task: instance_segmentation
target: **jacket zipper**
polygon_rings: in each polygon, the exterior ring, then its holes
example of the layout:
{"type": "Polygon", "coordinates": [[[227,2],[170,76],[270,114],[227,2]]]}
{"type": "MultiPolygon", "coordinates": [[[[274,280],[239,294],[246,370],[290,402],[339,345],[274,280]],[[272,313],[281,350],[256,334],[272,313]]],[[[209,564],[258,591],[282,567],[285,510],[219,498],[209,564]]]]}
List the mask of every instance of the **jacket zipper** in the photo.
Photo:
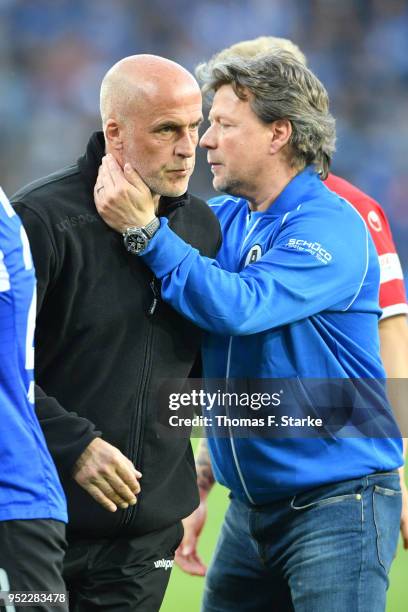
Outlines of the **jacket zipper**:
{"type": "MultiPolygon", "coordinates": [[[[252,498],[246,485],[242,470],[239,463],[234,440],[233,436],[233,432],[230,426],[228,426],[230,443],[234,462],[243,490],[248,500],[251,504],[256,504],[252,498]]],[[[250,215],[248,213],[246,221],[246,235],[241,245],[240,254],[240,259],[242,258],[243,250],[247,240],[259,223],[260,219],[256,220],[252,227],[248,233],[248,227],[250,219],[250,215]]],[[[228,385],[231,364],[232,346],[233,339],[232,335],[229,339],[226,373],[226,384],[228,385]]],[[[228,409],[226,404],[226,412],[228,418],[229,416],[228,409]]]]}
{"type": "MultiPolygon", "coordinates": [[[[228,425],[229,434],[229,438],[234,462],[242,487],[246,496],[248,500],[251,504],[256,505],[250,494],[245,482],[245,480],[239,463],[235,445],[232,428],[228,425]]],[[[228,388],[228,382],[230,370],[233,337],[231,336],[229,340],[228,353],[227,365],[226,372],[226,384],[228,388]]],[[[228,419],[230,415],[228,409],[226,402],[225,408],[228,419]]]]}
{"type": "Polygon", "coordinates": [[[157,277],[153,276],[150,285],[153,295],[153,299],[149,307],[147,312],[150,317],[153,316],[156,310],[161,295],[159,281],[155,278],[157,277]]]}
{"type": "MultiPolygon", "coordinates": [[[[144,437],[146,393],[151,370],[151,364],[153,332],[153,326],[150,322],[146,341],[143,367],[139,389],[139,396],[135,406],[136,414],[136,425],[133,429],[134,435],[131,435],[131,443],[129,449],[129,458],[135,461],[135,467],[141,470],[141,460],[144,437]]],[[[123,525],[129,525],[137,511],[138,503],[133,506],[130,506],[127,510],[123,521],[123,525]]]]}

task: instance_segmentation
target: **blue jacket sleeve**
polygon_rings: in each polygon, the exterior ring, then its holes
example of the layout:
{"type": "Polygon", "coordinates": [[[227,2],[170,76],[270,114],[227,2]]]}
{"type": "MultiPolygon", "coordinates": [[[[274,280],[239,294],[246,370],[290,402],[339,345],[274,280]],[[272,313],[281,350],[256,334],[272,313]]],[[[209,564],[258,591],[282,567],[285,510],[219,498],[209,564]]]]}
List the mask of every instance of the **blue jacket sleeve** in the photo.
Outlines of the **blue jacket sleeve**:
{"type": "Polygon", "coordinates": [[[366,279],[369,256],[367,231],[363,220],[353,216],[353,223],[343,223],[345,227],[339,227],[338,220],[316,213],[307,215],[301,214],[290,215],[271,248],[256,262],[236,273],[221,269],[217,261],[200,256],[197,250],[188,245],[171,231],[165,219],[161,219],[161,227],[149,244],[142,257],[145,262],[162,281],[162,297],[178,311],[206,330],[214,333],[226,335],[243,335],[257,333],[302,319],[325,310],[347,310],[355,300],[366,279]]]}

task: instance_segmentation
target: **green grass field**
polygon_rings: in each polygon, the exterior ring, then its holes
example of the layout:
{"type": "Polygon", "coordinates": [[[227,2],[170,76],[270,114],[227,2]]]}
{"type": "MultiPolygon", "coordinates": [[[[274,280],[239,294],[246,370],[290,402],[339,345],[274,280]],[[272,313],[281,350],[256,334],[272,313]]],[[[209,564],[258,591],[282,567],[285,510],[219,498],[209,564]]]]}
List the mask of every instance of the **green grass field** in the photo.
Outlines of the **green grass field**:
{"type": "MultiPolygon", "coordinates": [[[[161,612],[199,612],[202,592],[204,582],[202,578],[188,576],[175,566],[173,570],[169,585],[161,612]]],[[[209,497],[209,509],[207,522],[201,538],[200,554],[206,562],[210,561],[215,544],[228,501],[226,489],[216,484],[209,497]]],[[[392,566],[388,596],[387,612],[406,612],[408,608],[408,551],[404,551],[400,544],[397,556],[392,566]]]]}

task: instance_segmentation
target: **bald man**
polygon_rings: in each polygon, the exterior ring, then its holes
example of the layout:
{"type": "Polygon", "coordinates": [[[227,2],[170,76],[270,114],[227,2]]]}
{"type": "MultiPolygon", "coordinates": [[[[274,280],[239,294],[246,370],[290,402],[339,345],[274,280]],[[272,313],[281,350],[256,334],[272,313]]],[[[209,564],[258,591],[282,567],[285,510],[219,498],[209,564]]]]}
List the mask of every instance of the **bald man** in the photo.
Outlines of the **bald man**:
{"type": "Polygon", "coordinates": [[[102,81],[100,103],[103,132],[92,134],[85,154],[73,165],[21,189],[12,200],[29,236],[38,280],[38,305],[36,345],[36,410],[50,450],[59,471],[68,500],[69,515],[68,544],[64,570],[72,610],[159,610],[168,581],[174,554],[182,536],[181,519],[191,513],[198,503],[193,457],[188,440],[162,440],[156,432],[155,397],[159,378],[187,378],[200,344],[200,331],[160,300],[160,285],[147,267],[131,254],[146,245],[156,231],[155,222],[143,228],[128,228],[122,237],[102,222],[95,209],[93,192],[101,159],[108,152],[126,172],[134,167],[151,190],[157,211],[168,218],[171,228],[203,254],[213,258],[221,241],[218,222],[204,202],[186,193],[194,167],[198,130],[202,117],[200,90],[193,76],[175,62],[151,55],[139,55],[123,59],[109,70],[102,81]]]}

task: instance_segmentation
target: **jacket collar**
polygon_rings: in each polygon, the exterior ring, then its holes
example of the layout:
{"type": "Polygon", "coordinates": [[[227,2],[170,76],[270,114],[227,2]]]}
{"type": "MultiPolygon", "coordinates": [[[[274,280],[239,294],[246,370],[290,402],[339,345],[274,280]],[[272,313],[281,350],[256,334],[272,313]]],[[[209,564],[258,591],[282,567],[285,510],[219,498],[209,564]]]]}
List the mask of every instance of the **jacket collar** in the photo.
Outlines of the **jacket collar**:
{"type": "Polygon", "coordinates": [[[323,183],[313,166],[308,166],[291,180],[267,210],[261,213],[255,213],[264,216],[280,216],[295,209],[306,200],[309,200],[317,196],[322,188],[323,183]]]}
{"type": "MultiPolygon", "coordinates": [[[[105,143],[102,131],[92,133],[88,143],[85,154],[78,159],[79,169],[84,178],[92,194],[97,177],[99,167],[105,154],[105,143]]],[[[160,198],[159,209],[159,214],[167,214],[179,207],[184,206],[189,203],[190,199],[188,192],[178,197],[169,197],[163,196],[160,198]]]]}
{"type": "Polygon", "coordinates": [[[79,170],[84,177],[92,194],[95,185],[98,173],[98,170],[105,152],[105,146],[104,137],[102,132],[94,132],[91,136],[88,143],[85,154],[78,159],[79,170]]]}

